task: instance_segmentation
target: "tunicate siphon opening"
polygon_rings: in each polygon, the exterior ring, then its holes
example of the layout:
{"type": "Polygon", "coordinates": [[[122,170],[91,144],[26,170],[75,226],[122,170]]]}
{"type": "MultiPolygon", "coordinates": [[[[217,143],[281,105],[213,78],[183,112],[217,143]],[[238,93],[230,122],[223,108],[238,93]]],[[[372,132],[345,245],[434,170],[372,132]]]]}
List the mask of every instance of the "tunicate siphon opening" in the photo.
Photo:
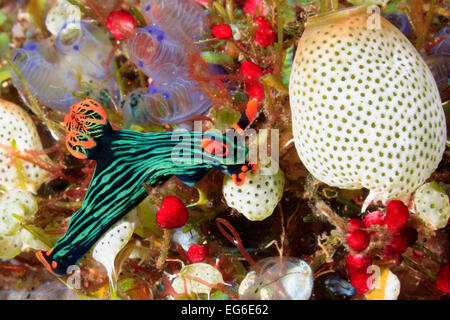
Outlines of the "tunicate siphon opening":
{"type": "Polygon", "coordinates": [[[69,22],[62,28],[57,38],[56,42],[59,49],[66,53],[73,49],[77,50],[77,48],[81,47],[81,43],[84,37],[85,30],[84,27],[79,25],[72,22],[69,22]]]}
{"type": "MultiPolygon", "coordinates": [[[[138,60],[139,67],[143,67],[144,65],[148,65],[154,62],[154,58],[158,56],[158,54],[152,54],[154,47],[153,38],[148,32],[144,30],[140,30],[136,36],[133,42],[132,49],[134,57],[138,60]]],[[[157,46],[156,49],[161,48],[157,46]]]]}
{"type": "Polygon", "coordinates": [[[361,14],[369,14],[374,13],[371,6],[365,5],[361,5],[363,6],[359,6],[341,9],[328,12],[316,15],[311,17],[307,19],[306,25],[311,27],[320,25],[325,24],[329,24],[335,21],[345,19],[350,16],[361,14]]]}

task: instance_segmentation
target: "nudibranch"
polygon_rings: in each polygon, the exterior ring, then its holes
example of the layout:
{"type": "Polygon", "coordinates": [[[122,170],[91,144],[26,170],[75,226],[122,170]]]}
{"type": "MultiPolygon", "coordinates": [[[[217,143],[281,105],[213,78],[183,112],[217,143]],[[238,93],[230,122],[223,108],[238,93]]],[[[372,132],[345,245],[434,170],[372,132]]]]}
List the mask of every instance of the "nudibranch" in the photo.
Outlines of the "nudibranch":
{"type": "Polygon", "coordinates": [[[70,266],[76,265],[104,233],[127,213],[145,199],[147,195],[144,185],[158,186],[174,175],[188,185],[193,185],[205,176],[210,170],[217,169],[231,176],[238,186],[245,182],[245,172],[256,169],[255,165],[250,161],[248,149],[245,144],[245,129],[253,120],[257,111],[257,100],[251,100],[237,123],[224,134],[216,131],[200,132],[170,132],[144,133],[127,130],[114,130],[108,121],[107,116],[101,105],[93,100],[87,99],[72,106],[64,121],[66,130],[66,146],[72,155],[81,159],[92,159],[97,162],[95,170],[81,208],[72,216],[66,233],[50,251],[37,251],[37,256],[46,266],[48,270],[58,275],[66,275],[70,266]]]}

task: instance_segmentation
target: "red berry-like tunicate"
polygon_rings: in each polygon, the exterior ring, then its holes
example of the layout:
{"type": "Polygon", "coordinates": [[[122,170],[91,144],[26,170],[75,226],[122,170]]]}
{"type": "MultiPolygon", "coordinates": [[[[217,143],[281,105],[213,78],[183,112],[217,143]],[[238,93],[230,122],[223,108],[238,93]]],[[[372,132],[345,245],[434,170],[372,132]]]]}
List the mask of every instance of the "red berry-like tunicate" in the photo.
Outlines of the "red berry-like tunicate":
{"type": "Polygon", "coordinates": [[[388,203],[386,210],[386,215],[384,219],[384,224],[386,224],[388,232],[392,234],[397,234],[406,224],[409,217],[409,212],[408,208],[404,205],[402,201],[398,200],[393,200],[388,203]]]}
{"type": "Polygon", "coordinates": [[[255,18],[255,22],[258,26],[257,30],[255,34],[255,42],[262,47],[266,47],[272,44],[273,44],[276,39],[276,35],[273,30],[271,25],[267,18],[261,16],[256,19],[255,18]]]}
{"type": "Polygon", "coordinates": [[[258,14],[265,15],[268,13],[268,7],[263,5],[265,0],[247,0],[243,8],[244,13],[254,16],[258,13],[258,14]]]}
{"type": "Polygon", "coordinates": [[[437,276],[436,284],[439,290],[443,292],[445,294],[450,294],[450,263],[448,263],[441,266],[437,276]]]}
{"type": "Polygon", "coordinates": [[[156,221],[159,227],[163,228],[170,229],[178,228],[184,226],[188,219],[188,212],[183,202],[176,197],[172,196],[168,196],[163,199],[162,204],[159,210],[156,214],[156,221]]]}
{"type": "Polygon", "coordinates": [[[388,259],[397,258],[400,254],[405,252],[407,248],[407,240],[405,236],[398,235],[394,235],[389,244],[387,244],[383,250],[384,257],[388,259]]]}
{"type": "Polygon", "coordinates": [[[354,254],[348,254],[346,261],[346,267],[347,271],[350,275],[356,272],[367,272],[368,267],[372,265],[372,258],[368,256],[367,257],[360,254],[352,255],[354,254]]]}
{"type": "Polygon", "coordinates": [[[355,290],[362,294],[364,294],[370,291],[371,290],[369,286],[371,274],[364,272],[356,272],[350,275],[350,283],[354,286],[355,290]]]}
{"type": "Polygon", "coordinates": [[[384,222],[384,215],[382,212],[378,211],[375,211],[368,213],[364,218],[362,222],[364,227],[366,228],[370,228],[371,226],[378,225],[382,225],[384,222]]]}
{"type": "Polygon", "coordinates": [[[228,39],[232,37],[232,30],[230,26],[226,24],[220,24],[222,25],[217,25],[212,28],[212,32],[213,36],[219,39],[228,39]]]}
{"type": "Polygon", "coordinates": [[[370,241],[370,235],[366,232],[361,230],[357,230],[347,234],[347,242],[350,247],[354,250],[358,252],[364,250],[369,245],[370,241]]]}
{"type": "Polygon", "coordinates": [[[362,224],[361,220],[357,219],[351,219],[349,220],[348,220],[346,224],[347,224],[347,229],[349,233],[353,232],[362,228],[362,224]]]}
{"type": "Polygon", "coordinates": [[[241,65],[239,71],[239,73],[245,76],[245,81],[251,82],[255,82],[259,80],[259,79],[263,74],[263,73],[260,67],[254,63],[250,61],[243,61],[241,65]]]}
{"type": "Polygon", "coordinates": [[[113,11],[108,15],[106,25],[108,29],[113,35],[117,40],[122,40],[128,38],[131,32],[135,27],[135,23],[134,18],[131,14],[126,11],[121,9],[118,9],[113,11]]]}
{"type": "Polygon", "coordinates": [[[257,24],[258,27],[267,28],[271,28],[271,25],[268,19],[262,16],[260,16],[254,20],[254,23],[257,24]]]}
{"type": "Polygon", "coordinates": [[[263,72],[259,66],[252,62],[248,61],[243,61],[240,68],[239,73],[245,76],[246,88],[250,98],[255,98],[260,101],[264,99],[265,95],[264,86],[259,82],[259,78],[263,75],[263,72]]]}
{"type": "Polygon", "coordinates": [[[196,244],[190,247],[187,253],[189,260],[190,260],[194,263],[200,262],[202,261],[206,258],[207,254],[207,250],[203,246],[196,244]]]}
{"type": "Polygon", "coordinates": [[[254,81],[252,82],[250,82],[246,83],[246,89],[250,98],[251,99],[255,98],[260,101],[264,99],[265,98],[265,94],[264,87],[260,82],[254,81]]]}

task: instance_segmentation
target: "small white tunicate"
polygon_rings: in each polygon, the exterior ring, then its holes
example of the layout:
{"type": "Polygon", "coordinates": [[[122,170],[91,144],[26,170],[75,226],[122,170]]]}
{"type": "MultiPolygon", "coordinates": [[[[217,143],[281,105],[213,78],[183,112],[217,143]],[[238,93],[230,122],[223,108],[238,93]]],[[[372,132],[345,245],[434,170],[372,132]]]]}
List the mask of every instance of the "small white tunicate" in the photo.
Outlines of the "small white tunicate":
{"type": "Polygon", "coordinates": [[[81,14],[80,10],[77,6],[73,5],[66,0],[58,0],[55,6],[51,9],[47,15],[45,22],[47,28],[49,32],[56,36],[64,26],[66,23],[70,22],[79,29],[79,22],[81,19],[81,14]]]}
{"type": "Polygon", "coordinates": [[[369,300],[397,300],[400,293],[401,284],[397,276],[387,268],[382,268],[379,275],[378,279],[374,279],[375,281],[375,287],[371,291],[366,294],[366,298],[369,300]]]}
{"type": "MultiPolygon", "coordinates": [[[[34,215],[38,209],[37,201],[31,193],[22,189],[14,189],[6,192],[0,199],[0,258],[4,259],[8,259],[12,258],[28,248],[39,250],[46,250],[50,249],[48,245],[43,242],[27,229],[23,227],[22,220],[30,217],[34,215]]],[[[36,233],[39,228],[34,226],[36,233]]]]}
{"type": "MultiPolygon", "coordinates": [[[[19,106],[11,102],[0,99],[0,144],[13,147],[14,143],[19,151],[27,150],[40,151],[43,149],[35,124],[27,112],[19,106]]],[[[48,172],[40,168],[36,164],[21,160],[22,170],[18,170],[16,165],[8,163],[12,160],[4,150],[0,148],[0,186],[7,190],[11,190],[15,188],[25,186],[28,191],[36,192],[40,185],[45,181],[48,176],[48,172]]],[[[51,161],[45,156],[41,156],[41,159],[51,161]]]]}
{"type": "Polygon", "coordinates": [[[198,244],[200,240],[198,233],[193,229],[188,230],[190,231],[184,232],[183,231],[183,227],[181,228],[177,228],[172,230],[172,233],[171,238],[173,242],[179,245],[183,248],[184,251],[188,251],[191,246],[195,244],[198,244]]]}
{"type": "Polygon", "coordinates": [[[431,182],[425,184],[416,190],[413,200],[415,207],[416,214],[427,226],[433,230],[444,228],[448,223],[450,216],[450,209],[449,198],[444,189],[436,182],[431,182]]]}
{"type": "Polygon", "coordinates": [[[249,272],[241,283],[239,289],[239,293],[240,299],[263,300],[307,300],[311,297],[314,282],[313,273],[311,269],[307,263],[300,259],[281,257],[266,258],[258,262],[264,273],[260,275],[253,271],[249,272]]]}
{"type": "Polygon", "coordinates": [[[224,179],[222,191],[228,206],[237,210],[247,218],[252,221],[261,221],[271,216],[282,197],[283,193],[285,180],[283,172],[275,161],[271,161],[268,165],[259,167],[256,173],[252,172],[247,172],[244,184],[237,187],[232,178],[225,176],[224,179]]]}
{"type": "Polygon", "coordinates": [[[180,276],[175,279],[172,284],[175,291],[180,294],[186,293],[192,293],[201,294],[199,293],[209,294],[211,291],[211,287],[194,280],[190,279],[190,277],[198,278],[206,282],[212,286],[216,285],[220,283],[224,283],[223,277],[220,271],[216,268],[208,264],[204,263],[196,263],[185,266],[180,272],[180,276]]]}

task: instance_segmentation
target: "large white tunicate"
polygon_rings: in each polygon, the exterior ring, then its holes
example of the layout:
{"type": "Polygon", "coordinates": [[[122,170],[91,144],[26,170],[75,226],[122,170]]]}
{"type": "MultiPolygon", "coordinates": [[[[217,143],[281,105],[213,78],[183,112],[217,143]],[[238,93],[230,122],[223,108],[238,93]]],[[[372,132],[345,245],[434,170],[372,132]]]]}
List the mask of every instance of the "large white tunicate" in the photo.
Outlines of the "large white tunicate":
{"type": "Polygon", "coordinates": [[[446,134],[445,117],[436,83],[427,65],[411,43],[395,26],[368,7],[354,7],[309,18],[299,43],[290,79],[290,100],[295,146],[302,162],[315,178],[329,185],[345,189],[367,188],[371,191],[366,201],[397,199],[406,200],[431,174],[437,167],[445,150],[446,134]]]}
{"type": "Polygon", "coordinates": [[[32,216],[37,210],[37,202],[33,195],[29,192],[21,189],[13,189],[5,193],[0,199],[0,235],[7,236],[17,236],[21,227],[21,221],[18,219],[23,219],[32,216]]]}

